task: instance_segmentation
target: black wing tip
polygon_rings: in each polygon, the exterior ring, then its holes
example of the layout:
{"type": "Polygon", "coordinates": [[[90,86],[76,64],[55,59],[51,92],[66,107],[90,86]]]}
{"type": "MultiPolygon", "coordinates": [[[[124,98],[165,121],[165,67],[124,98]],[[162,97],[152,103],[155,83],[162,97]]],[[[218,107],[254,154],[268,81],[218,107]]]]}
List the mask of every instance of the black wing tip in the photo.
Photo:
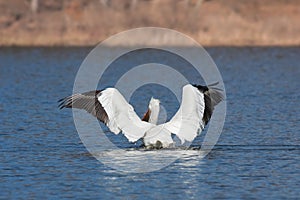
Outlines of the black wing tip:
{"type": "Polygon", "coordinates": [[[206,86],[195,84],[193,84],[191,85],[195,87],[203,93],[207,92],[207,90],[213,100],[218,103],[224,100],[225,100],[224,90],[220,88],[216,87],[213,87],[219,84],[219,82],[214,82],[216,83],[209,84],[206,86]]]}
{"type": "Polygon", "coordinates": [[[64,106],[58,106],[59,110],[61,110],[66,107],[64,106]]]}
{"type": "Polygon", "coordinates": [[[65,100],[66,99],[61,99],[57,102],[59,103],[58,107],[60,110],[66,107],[65,100]]]}
{"type": "Polygon", "coordinates": [[[59,103],[65,100],[65,98],[61,98],[63,99],[59,99],[57,102],[59,103]]]}
{"type": "Polygon", "coordinates": [[[80,95],[87,96],[94,96],[94,97],[96,96],[104,90],[94,90],[92,91],[91,91],[83,93],[77,93],[67,97],[59,99],[57,102],[59,103],[58,107],[59,109],[68,108],[72,108],[73,100],[77,98],[76,97],[80,95]]]}
{"type": "Polygon", "coordinates": [[[59,109],[62,109],[66,107],[66,103],[64,102],[62,102],[58,105],[59,109]]]}
{"type": "Polygon", "coordinates": [[[213,87],[219,84],[219,82],[216,82],[214,83],[206,85],[194,84],[191,85],[202,91],[208,91],[210,89],[211,91],[211,89],[222,92],[225,90],[222,89],[217,87],[213,87]]]}
{"type": "Polygon", "coordinates": [[[208,87],[206,86],[196,84],[192,84],[192,86],[196,88],[203,93],[207,91],[208,91],[208,87]]]}
{"type": "Polygon", "coordinates": [[[219,81],[206,85],[194,84],[191,85],[199,89],[200,88],[204,88],[208,89],[212,88],[217,90],[224,91],[220,88],[216,87],[213,87],[219,84],[219,81]]]}
{"type": "Polygon", "coordinates": [[[70,101],[72,98],[72,96],[68,96],[70,97],[66,97],[58,100],[57,102],[59,103],[58,107],[60,110],[64,108],[68,108],[72,107],[72,101],[70,101]]]}

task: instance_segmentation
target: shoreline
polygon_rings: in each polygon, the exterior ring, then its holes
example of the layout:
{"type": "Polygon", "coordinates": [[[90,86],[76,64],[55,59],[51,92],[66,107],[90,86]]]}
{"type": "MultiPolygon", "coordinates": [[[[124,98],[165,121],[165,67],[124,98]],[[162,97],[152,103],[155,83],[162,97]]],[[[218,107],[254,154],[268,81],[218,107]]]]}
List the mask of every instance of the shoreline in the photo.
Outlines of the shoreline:
{"type": "MultiPolygon", "coordinates": [[[[67,45],[63,44],[0,44],[0,48],[34,48],[32,47],[39,48],[93,48],[97,46],[100,42],[94,45],[70,44],[67,45]]],[[[260,45],[248,45],[250,44],[243,45],[245,44],[231,45],[216,44],[210,45],[211,44],[207,45],[200,45],[204,48],[299,48],[300,44],[291,44],[293,45],[287,44],[280,44],[272,45],[274,44],[260,45]]],[[[123,48],[134,47],[138,48],[140,47],[144,48],[140,45],[136,46],[134,45],[122,46],[116,45],[114,46],[106,46],[106,48],[123,48]]],[[[193,48],[193,46],[180,46],[176,45],[168,46],[162,45],[156,47],[160,47],[181,48],[193,48]]]]}
{"type": "Polygon", "coordinates": [[[99,1],[93,0],[87,2],[83,0],[75,0],[71,1],[63,0],[40,1],[39,9],[34,13],[24,1],[15,0],[0,2],[0,47],[19,46],[94,46],[112,35],[129,29],[141,27],[160,27],[173,29],[191,37],[203,46],[273,46],[300,46],[300,1],[296,0],[253,0],[249,1],[233,0],[204,0],[200,6],[195,5],[196,0],[184,1],[158,0],[144,1],[140,0],[133,8],[130,0],[125,0],[121,2],[114,1],[109,5],[102,5],[99,1]]]}

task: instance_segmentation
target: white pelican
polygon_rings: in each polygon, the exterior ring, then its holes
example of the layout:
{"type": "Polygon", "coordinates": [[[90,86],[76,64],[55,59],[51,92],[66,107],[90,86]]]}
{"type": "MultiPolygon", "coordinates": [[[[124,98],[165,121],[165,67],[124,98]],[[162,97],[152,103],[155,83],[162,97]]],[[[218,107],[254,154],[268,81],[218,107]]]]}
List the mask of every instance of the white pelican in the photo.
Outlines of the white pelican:
{"type": "Polygon", "coordinates": [[[163,124],[156,125],[159,112],[159,100],[151,98],[149,105],[148,110],[142,119],[138,117],[133,108],[116,88],[108,88],[104,90],[100,90],[92,91],[80,94],[76,94],[59,100],[60,104],[60,109],[65,108],[73,108],[84,109],[106,125],[113,133],[118,134],[122,132],[130,142],[135,142],[140,139],[142,139],[144,144],[147,148],[164,148],[171,147],[175,145],[173,140],[170,134],[175,134],[180,140],[182,145],[186,142],[192,142],[197,135],[201,133],[205,126],[209,121],[212,115],[215,106],[224,99],[221,89],[212,87],[218,83],[207,86],[195,85],[188,84],[183,87],[182,100],[179,110],[177,112],[170,121],[163,124]]]}

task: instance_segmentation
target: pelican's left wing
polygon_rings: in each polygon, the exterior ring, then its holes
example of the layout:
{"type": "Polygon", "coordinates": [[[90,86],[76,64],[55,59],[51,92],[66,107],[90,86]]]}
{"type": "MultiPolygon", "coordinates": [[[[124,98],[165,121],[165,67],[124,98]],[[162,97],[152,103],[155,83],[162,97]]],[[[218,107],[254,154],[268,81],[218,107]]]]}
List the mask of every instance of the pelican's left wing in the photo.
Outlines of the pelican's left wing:
{"type": "Polygon", "coordinates": [[[107,126],[113,133],[117,134],[122,131],[122,132],[127,138],[130,142],[134,142],[143,137],[146,131],[153,127],[155,125],[143,121],[138,117],[133,108],[125,99],[116,88],[108,88],[100,92],[99,90],[80,94],[75,94],[69,97],[67,97],[61,100],[60,108],[76,108],[83,109],[90,113],[94,116],[99,120],[107,125],[107,126]]]}

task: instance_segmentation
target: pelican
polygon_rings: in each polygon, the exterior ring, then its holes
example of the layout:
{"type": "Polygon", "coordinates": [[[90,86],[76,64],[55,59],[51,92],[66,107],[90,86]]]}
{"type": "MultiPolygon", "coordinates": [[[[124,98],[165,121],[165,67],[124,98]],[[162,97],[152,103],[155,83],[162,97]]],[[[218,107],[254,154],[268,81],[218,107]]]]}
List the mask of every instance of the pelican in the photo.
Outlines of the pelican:
{"type": "Polygon", "coordinates": [[[206,86],[186,84],[182,90],[182,101],[179,109],[169,122],[161,124],[157,124],[160,101],[157,99],[151,98],[147,111],[141,119],[135,112],[133,107],[128,103],[119,91],[115,88],[107,88],[103,90],[97,90],[83,93],[73,94],[73,95],[59,100],[60,104],[59,105],[60,109],[65,108],[75,108],[85,110],[107,126],[111,132],[118,135],[121,131],[130,142],[135,142],[141,138],[146,148],[168,148],[174,146],[176,142],[172,138],[172,134],[175,134],[180,140],[181,144],[188,142],[192,142],[196,136],[200,134],[211,118],[215,106],[221,102],[224,98],[221,88],[211,87],[219,83],[217,83],[206,86]]]}

